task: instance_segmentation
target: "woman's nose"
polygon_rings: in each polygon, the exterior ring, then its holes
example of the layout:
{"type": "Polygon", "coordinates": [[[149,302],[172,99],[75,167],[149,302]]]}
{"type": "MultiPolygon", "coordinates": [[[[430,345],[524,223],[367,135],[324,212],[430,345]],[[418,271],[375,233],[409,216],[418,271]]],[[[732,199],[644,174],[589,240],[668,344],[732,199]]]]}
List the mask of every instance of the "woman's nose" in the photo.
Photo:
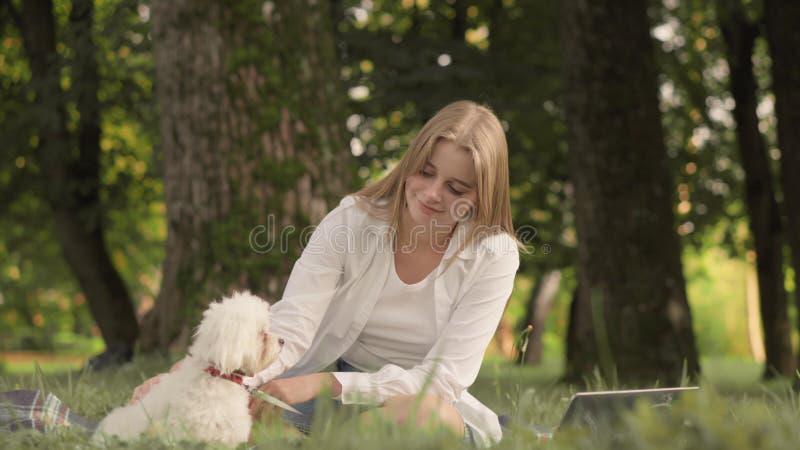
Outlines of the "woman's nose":
{"type": "Polygon", "coordinates": [[[442,196],[441,189],[442,191],[443,186],[438,183],[432,183],[425,191],[426,200],[430,202],[437,202],[441,200],[442,196]]]}

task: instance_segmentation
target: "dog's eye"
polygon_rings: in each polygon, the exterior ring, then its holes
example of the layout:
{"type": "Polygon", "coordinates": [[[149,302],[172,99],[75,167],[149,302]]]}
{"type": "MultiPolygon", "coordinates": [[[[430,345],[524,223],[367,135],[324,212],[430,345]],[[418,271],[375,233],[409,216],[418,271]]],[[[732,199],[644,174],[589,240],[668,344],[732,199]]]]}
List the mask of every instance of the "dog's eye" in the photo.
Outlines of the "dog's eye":
{"type": "Polygon", "coordinates": [[[278,341],[279,345],[283,346],[285,342],[283,338],[279,338],[278,341]]]}

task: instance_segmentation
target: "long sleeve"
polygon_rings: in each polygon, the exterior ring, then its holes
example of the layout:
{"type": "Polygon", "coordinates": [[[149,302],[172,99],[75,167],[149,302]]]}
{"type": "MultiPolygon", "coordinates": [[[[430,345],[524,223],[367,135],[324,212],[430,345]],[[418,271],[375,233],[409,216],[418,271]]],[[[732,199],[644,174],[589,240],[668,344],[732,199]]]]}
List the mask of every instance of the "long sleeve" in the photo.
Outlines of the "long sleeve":
{"type": "Polygon", "coordinates": [[[392,364],[387,364],[375,373],[341,372],[333,373],[342,386],[341,401],[346,404],[351,403],[379,404],[391,397],[404,394],[417,394],[423,391],[437,395],[452,404],[460,398],[461,394],[476,379],[486,349],[498,325],[506,303],[513,289],[515,275],[519,265],[519,256],[515,244],[513,248],[508,245],[499,245],[502,249],[484,254],[479,274],[471,287],[458,302],[436,342],[421,364],[407,370],[392,364]]]}
{"type": "Polygon", "coordinates": [[[324,315],[328,308],[342,279],[349,236],[343,205],[352,204],[351,200],[346,197],[339,206],[328,214],[314,231],[307,245],[293,267],[282,299],[271,308],[270,334],[284,339],[285,343],[276,360],[264,370],[250,378],[244,380],[248,386],[258,386],[281,374],[296,363],[308,349],[324,315]]]}

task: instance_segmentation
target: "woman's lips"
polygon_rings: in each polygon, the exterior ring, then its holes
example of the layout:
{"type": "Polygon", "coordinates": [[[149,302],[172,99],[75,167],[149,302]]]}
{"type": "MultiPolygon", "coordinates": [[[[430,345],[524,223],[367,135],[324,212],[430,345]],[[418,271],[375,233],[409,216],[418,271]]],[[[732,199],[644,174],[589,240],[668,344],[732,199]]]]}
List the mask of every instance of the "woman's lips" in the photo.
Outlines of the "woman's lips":
{"type": "Polygon", "coordinates": [[[419,201],[420,204],[422,209],[426,212],[430,214],[433,214],[441,212],[441,211],[436,210],[424,204],[423,202],[419,201]]]}

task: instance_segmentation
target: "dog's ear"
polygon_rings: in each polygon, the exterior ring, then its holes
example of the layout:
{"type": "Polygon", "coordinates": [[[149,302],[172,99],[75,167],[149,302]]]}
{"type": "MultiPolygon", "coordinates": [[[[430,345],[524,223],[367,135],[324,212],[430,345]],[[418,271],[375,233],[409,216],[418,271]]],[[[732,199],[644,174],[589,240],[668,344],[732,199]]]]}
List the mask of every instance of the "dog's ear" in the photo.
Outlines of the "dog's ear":
{"type": "Polygon", "coordinates": [[[196,357],[205,359],[223,373],[230,373],[252,364],[253,358],[258,356],[263,350],[265,341],[264,332],[269,326],[269,307],[268,303],[249,293],[234,293],[231,297],[225,298],[220,302],[212,303],[204,313],[203,318],[195,333],[193,344],[190,348],[190,353],[196,357]]]}

